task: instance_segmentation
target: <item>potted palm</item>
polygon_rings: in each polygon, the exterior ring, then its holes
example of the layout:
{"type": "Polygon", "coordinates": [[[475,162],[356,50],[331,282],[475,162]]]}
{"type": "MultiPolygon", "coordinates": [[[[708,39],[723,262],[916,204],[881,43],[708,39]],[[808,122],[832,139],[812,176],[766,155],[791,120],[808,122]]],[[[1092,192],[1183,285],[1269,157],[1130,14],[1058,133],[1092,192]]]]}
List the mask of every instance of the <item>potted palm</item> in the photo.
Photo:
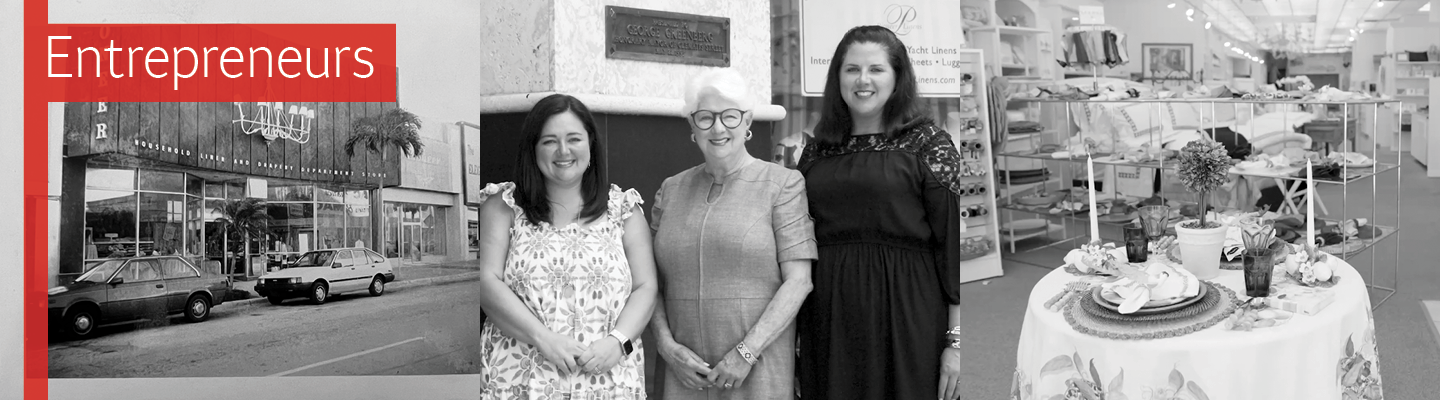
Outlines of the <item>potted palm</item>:
{"type": "Polygon", "coordinates": [[[1227,230],[1221,223],[1208,219],[1209,194],[1227,182],[1228,171],[1236,161],[1230,158],[1222,145],[1209,137],[1187,143],[1179,153],[1178,175],[1186,189],[1198,195],[1199,219],[1183,220],[1176,226],[1177,238],[1182,264],[1200,279],[1212,279],[1218,276],[1220,256],[1227,230]]]}

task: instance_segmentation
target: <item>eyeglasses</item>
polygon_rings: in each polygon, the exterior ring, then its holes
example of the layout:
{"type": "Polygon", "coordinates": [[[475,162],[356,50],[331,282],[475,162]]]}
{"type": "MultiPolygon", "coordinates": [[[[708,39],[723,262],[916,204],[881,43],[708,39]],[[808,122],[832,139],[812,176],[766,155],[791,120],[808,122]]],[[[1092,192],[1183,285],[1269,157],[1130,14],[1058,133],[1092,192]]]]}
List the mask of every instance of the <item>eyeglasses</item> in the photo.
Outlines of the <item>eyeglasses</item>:
{"type": "Polygon", "coordinates": [[[727,128],[734,129],[739,127],[747,111],[732,108],[717,113],[709,110],[699,110],[692,113],[690,117],[697,128],[703,130],[711,129],[714,125],[717,115],[721,121],[722,125],[727,128]]]}

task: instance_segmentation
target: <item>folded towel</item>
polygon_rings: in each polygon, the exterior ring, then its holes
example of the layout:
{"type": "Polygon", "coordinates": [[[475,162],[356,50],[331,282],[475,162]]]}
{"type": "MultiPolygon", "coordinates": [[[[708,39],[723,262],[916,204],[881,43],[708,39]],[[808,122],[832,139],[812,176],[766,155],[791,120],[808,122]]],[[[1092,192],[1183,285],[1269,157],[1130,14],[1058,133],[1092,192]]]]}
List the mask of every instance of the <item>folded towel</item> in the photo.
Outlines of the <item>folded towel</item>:
{"type": "Polygon", "coordinates": [[[1129,314],[1139,310],[1152,300],[1170,300],[1193,297],[1199,295],[1200,285],[1198,278],[1183,267],[1174,267],[1161,263],[1152,263],[1137,271],[1130,267],[1122,268],[1125,276],[1114,282],[1102,284],[1102,289],[1111,291],[1123,299],[1117,310],[1122,314],[1129,314]]]}

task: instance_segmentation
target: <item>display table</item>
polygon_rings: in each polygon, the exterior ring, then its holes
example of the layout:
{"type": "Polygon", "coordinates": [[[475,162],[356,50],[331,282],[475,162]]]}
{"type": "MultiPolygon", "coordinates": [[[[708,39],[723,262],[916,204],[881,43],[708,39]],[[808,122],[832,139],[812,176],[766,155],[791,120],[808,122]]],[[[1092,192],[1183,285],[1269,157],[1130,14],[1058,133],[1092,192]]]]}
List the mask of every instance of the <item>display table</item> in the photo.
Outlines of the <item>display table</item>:
{"type": "MultiPolygon", "coordinates": [[[[1280,325],[1248,331],[1229,331],[1223,322],[1197,332],[1165,339],[1119,340],[1098,337],[1076,331],[1060,311],[1046,309],[1045,304],[1069,283],[1084,279],[1097,284],[1104,278],[1077,276],[1058,267],[1038,282],[1030,295],[1019,342],[1012,397],[1021,400],[1062,398],[1127,399],[1267,400],[1272,399],[1380,399],[1380,378],[1370,301],[1362,277],[1346,263],[1335,271],[1340,280],[1333,288],[1334,302],[1314,316],[1296,314],[1280,325]],[[1089,392],[1104,392],[1104,397],[1079,395],[1065,398],[1066,392],[1083,385],[1090,385],[1089,392]]],[[[1246,299],[1242,271],[1224,270],[1211,283],[1231,289],[1242,300],[1246,299]]]]}

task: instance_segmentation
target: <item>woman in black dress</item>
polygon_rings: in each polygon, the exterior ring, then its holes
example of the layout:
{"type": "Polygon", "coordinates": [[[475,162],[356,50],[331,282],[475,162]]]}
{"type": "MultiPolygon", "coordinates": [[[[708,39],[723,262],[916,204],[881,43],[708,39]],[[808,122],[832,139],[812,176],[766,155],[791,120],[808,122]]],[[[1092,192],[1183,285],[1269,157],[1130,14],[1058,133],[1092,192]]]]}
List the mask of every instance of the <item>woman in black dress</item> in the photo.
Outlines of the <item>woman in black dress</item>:
{"type": "Polygon", "coordinates": [[[848,31],[837,48],[828,72],[821,118],[816,128],[816,142],[806,147],[799,168],[805,178],[820,256],[813,270],[813,289],[798,318],[800,395],[804,399],[959,399],[960,352],[958,342],[959,318],[959,155],[949,134],[936,127],[919,105],[915,74],[903,44],[890,30],[877,26],[861,26],[848,31]]]}

